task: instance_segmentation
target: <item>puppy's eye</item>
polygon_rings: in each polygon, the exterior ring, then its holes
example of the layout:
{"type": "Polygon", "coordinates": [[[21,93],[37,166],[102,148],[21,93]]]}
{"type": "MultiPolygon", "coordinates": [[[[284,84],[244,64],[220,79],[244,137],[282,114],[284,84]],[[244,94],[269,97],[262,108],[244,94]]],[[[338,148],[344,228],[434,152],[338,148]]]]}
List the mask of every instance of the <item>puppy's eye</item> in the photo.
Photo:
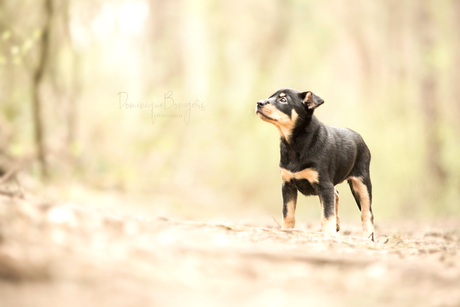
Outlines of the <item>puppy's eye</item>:
{"type": "Polygon", "coordinates": [[[288,101],[287,101],[286,97],[281,97],[283,98],[280,98],[279,102],[283,104],[287,104],[288,101]]]}

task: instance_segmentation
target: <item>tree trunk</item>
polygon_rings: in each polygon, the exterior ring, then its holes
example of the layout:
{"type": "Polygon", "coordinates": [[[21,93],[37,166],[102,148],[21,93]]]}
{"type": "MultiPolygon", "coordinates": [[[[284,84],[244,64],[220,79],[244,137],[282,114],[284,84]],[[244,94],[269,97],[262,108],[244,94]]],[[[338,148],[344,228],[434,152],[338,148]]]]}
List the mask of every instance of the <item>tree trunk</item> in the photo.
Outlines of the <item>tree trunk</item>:
{"type": "Polygon", "coordinates": [[[460,34],[458,30],[460,27],[460,0],[456,0],[452,2],[453,16],[453,21],[454,25],[453,29],[458,29],[454,31],[454,35],[455,35],[452,47],[453,47],[453,60],[452,79],[453,97],[452,105],[455,109],[455,113],[457,121],[457,129],[460,129],[460,104],[458,100],[460,99],[460,73],[459,69],[460,65],[460,34]]]}
{"type": "Polygon", "coordinates": [[[439,75],[435,66],[433,55],[436,44],[435,37],[436,31],[432,16],[430,14],[430,5],[431,1],[427,0],[420,3],[417,21],[417,26],[416,30],[419,34],[420,49],[422,58],[421,63],[422,74],[420,82],[421,90],[421,95],[420,100],[425,129],[424,132],[426,151],[426,173],[434,190],[440,192],[446,181],[446,171],[443,166],[441,152],[442,144],[439,131],[441,102],[439,101],[437,76],[439,75]]]}
{"type": "Polygon", "coordinates": [[[32,92],[33,98],[32,103],[33,117],[35,133],[35,142],[37,149],[37,154],[42,178],[47,180],[49,173],[46,158],[46,151],[44,139],[44,125],[42,115],[42,101],[40,97],[39,91],[47,64],[49,49],[49,41],[51,21],[53,11],[52,4],[52,0],[45,0],[44,4],[45,12],[45,23],[43,29],[39,51],[40,53],[38,63],[33,75],[32,86],[32,92]]]}
{"type": "Polygon", "coordinates": [[[63,33],[63,39],[72,49],[72,72],[70,76],[69,83],[62,86],[65,87],[65,96],[67,103],[66,109],[67,129],[66,144],[67,150],[66,154],[68,159],[68,163],[72,173],[75,167],[75,151],[74,151],[76,140],[76,134],[78,118],[78,111],[76,101],[80,88],[78,78],[79,78],[78,74],[79,70],[80,60],[79,56],[74,48],[72,48],[72,42],[70,30],[69,0],[61,1],[61,11],[60,13],[62,17],[61,24],[64,30],[63,33]]]}

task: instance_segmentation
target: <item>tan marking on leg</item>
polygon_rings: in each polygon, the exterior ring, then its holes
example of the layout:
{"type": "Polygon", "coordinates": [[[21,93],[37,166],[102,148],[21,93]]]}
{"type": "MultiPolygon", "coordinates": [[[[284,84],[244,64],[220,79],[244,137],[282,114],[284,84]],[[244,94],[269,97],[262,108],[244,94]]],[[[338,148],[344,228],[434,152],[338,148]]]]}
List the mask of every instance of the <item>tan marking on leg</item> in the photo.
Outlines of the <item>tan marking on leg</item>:
{"type": "Polygon", "coordinates": [[[336,230],[337,232],[340,230],[340,226],[339,209],[339,194],[337,190],[335,188],[335,203],[336,221],[336,230]]]}
{"type": "Polygon", "coordinates": [[[330,218],[326,218],[324,214],[323,202],[322,201],[320,197],[321,211],[321,230],[324,234],[325,233],[333,235],[337,235],[336,224],[337,220],[336,219],[335,213],[334,215],[329,217],[330,218]]]}
{"type": "Polygon", "coordinates": [[[295,227],[295,218],[296,202],[294,201],[289,201],[287,204],[287,212],[286,217],[283,217],[282,225],[282,229],[291,229],[295,227]]]}
{"type": "Polygon", "coordinates": [[[361,216],[363,231],[363,236],[372,240],[374,240],[375,235],[374,231],[373,216],[370,210],[370,199],[368,191],[366,185],[362,182],[361,178],[355,177],[350,177],[353,186],[353,190],[359,195],[360,200],[361,212],[361,216]]]}
{"type": "Polygon", "coordinates": [[[283,179],[283,181],[288,182],[293,179],[295,179],[299,180],[304,179],[308,180],[311,184],[318,183],[318,177],[319,177],[318,173],[315,169],[311,168],[307,168],[299,172],[293,173],[285,169],[280,167],[280,172],[283,179]]]}

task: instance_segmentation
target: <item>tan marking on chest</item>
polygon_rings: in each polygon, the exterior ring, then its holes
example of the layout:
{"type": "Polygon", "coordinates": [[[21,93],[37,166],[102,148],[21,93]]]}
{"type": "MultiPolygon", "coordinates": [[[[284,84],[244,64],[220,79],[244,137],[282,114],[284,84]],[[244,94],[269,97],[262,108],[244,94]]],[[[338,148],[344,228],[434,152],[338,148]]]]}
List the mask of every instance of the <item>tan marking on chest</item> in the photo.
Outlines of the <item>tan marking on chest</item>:
{"type": "Polygon", "coordinates": [[[318,173],[315,169],[311,168],[307,168],[299,172],[297,172],[293,173],[285,169],[280,167],[280,171],[283,181],[288,182],[292,180],[292,179],[296,179],[299,180],[304,179],[308,180],[311,184],[316,183],[318,183],[318,173]]]}

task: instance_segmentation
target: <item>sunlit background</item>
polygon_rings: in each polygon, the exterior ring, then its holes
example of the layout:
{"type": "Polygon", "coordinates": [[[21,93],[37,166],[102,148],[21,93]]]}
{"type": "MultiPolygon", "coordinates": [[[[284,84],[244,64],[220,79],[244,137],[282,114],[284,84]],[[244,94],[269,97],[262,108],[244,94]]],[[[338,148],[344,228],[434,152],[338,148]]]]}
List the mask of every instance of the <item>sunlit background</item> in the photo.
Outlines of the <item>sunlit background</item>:
{"type": "MultiPolygon", "coordinates": [[[[187,219],[243,219],[256,217],[268,225],[281,217],[281,180],[278,169],[279,155],[279,135],[274,127],[261,121],[254,113],[255,102],[284,87],[313,91],[326,101],[315,114],[326,124],[352,128],[363,136],[372,151],[371,173],[374,189],[374,210],[377,220],[408,218],[429,218],[459,215],[460,179],[460,2],[454,0],[432,1],[403,0],[375,1],[284,1],[96,0],[0,1],[0,168],[2,176],[15,169],[16,179],[2,184],[10,189],[19,188],[39,196],[119,210],[187,219]]],[[[359,213],[346,184],[339,185],[342,217],[347,221],[359,224],[359,213]]],[[[319,202],[317,198],[299,197],[297,220],[319,221],[319,202]]]]}

